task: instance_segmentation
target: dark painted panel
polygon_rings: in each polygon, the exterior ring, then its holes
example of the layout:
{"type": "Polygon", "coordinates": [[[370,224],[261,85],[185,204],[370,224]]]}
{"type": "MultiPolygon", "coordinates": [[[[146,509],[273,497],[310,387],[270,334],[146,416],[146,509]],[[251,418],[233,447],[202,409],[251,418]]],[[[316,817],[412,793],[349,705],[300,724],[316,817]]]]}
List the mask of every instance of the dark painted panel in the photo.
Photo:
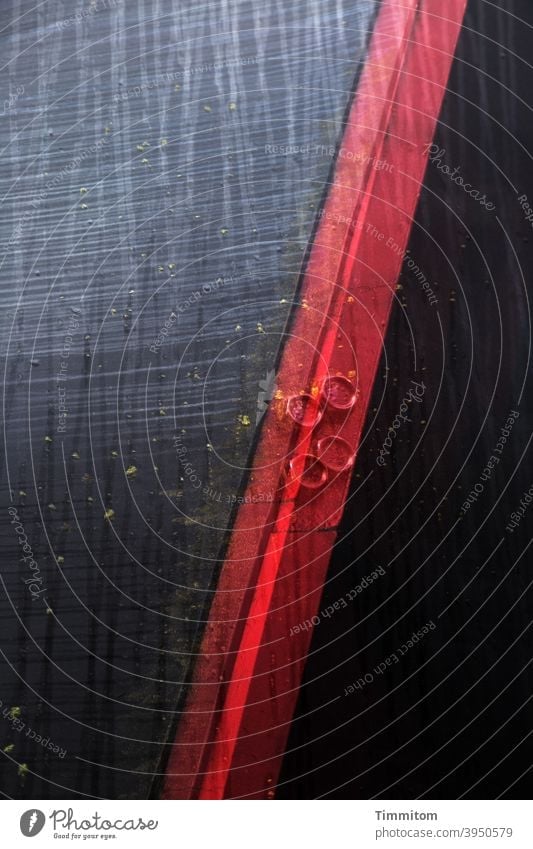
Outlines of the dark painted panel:
{"type": "Polygon", "coordinates": [[[220,546],[240,484],[256,422],[294,292],[301,261],[332,160],[333,148],[374,15],[375,0],[257,4],[245,2],[207,4],[130,0],[34,4],[5,2],[0,13],[1,89],[8,101],[0,124],[2,216],[0,221],[6,459],[2,499],[3,589],[0,628],[3,655],[1,700],[6,708],[20,708],[22,731],[7,718],[0,725],[2,784],[6,795],[39,798],[79,795],[146,797],[189,669],[220,546]],[[17,533],[7,514],[10,490],[42,580],[30,594],[31,560],[21,563],[17,533]],[[37,741],[28,729],[61,748],[56,753],[37,741]],[[27,764],[28,775],[18,776],[18,764],[27,764]]]}
{"type": "Polygon", "coordinates": [[[530,104],[533,78],[528,64],[532,14],[528,3],[489,4],[472,1],[469,5],[432,154],[391,321],[371,412],[322,606],[326,613],[317,627],[278,796],[284,798],[328,796],[338,798],[495,798],[529,798],[531,791],[531,560],[530,547],[533,511],[524,495],[532,486],[532,402],[530,308],[533,234],[518,197],[533,199],[530,104]],[[408,400],[409,417],[385,443],[414,381],[425,383],[421,401],[408,400]],[[459,175],[496,207],[490,211],[450,178],[459,175]],[[436,625],[400,654],[409,636],[431,621],[436,625]],[[379,567],[382,571],[364,587],[360,582],[379,567]],[[512,427],[505,427],[512,410],[520,413],[512,427]],[[339,609],[330,615],[327,608],[337,602],[339,609]],[[438,301],[429,301],[428,285],[438,301]],[[517,513],[519,525],[509,524],[517,513]]]}

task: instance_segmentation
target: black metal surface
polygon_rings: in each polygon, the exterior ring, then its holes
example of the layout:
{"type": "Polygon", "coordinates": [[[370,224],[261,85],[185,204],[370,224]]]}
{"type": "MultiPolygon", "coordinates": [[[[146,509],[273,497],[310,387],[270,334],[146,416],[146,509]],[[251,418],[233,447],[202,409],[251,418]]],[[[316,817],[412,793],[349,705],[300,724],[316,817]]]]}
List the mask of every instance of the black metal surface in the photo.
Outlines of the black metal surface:
{"type": "Polygon", "coordinates": [[[529,56],[533,27],[531,4],[520,0],[497,4],[471,0],[460,41],[410,242],[409,254],[429,283],[439,303],[430,304],[421,276],[405,260],[370,414],[322,606],[324,611],[316,630],[277,798],[530,798],[532,765],[531,576],[532,483],[531,270],[533,259],[533,234],[521,196],[533,205],[533,173],[531,165],[531,96],[533,77],[529,56]],[[412,398],[389,453],[379,454],[414,380],[422,383],[420,404],[412,398]],[[450,179],[456,169],[477,190],[496,206],[490,211],[450,179]],[[408,647],[406,640],[430,621],[436,625],[408,647]],[[379,567],[382,571],[361,588],[361,581],[379,567]]]}
{"type": "Polygon", "coordinates": [[[290,306],[300,265],[329,169],[343,114],[374,15],[376,0],[270,4],[100,0],[69,3],[6,0],[0,12],[1,88],[6,100],[0,128],[2,217],[0,222],[4,383],[4,474],[2,486],[2,528],[0,770],[2,792],[11,798],[147,797],[194,652],[218,551],[239,487],[262,398],[290,306]],[[268,145],[301,147],[295,155],[268,145]]]}

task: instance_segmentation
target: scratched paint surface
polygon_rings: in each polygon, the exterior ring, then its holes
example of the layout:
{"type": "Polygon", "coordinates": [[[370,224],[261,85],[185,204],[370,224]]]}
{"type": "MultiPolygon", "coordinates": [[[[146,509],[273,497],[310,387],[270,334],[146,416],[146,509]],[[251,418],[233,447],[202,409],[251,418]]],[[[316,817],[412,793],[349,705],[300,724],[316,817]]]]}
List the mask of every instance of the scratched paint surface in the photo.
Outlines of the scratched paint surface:
{"type": "Polygon", "coordinates": [[[331,166],[333,151],[376,8],[374,0],[274,3],[263,9],[248,2],[207,4],[160,2],[3,3],[0,19],[2,118],[0,125],[2,215],[0,219],[4,433],[1,540],[3,555],[0,628],[2,659],[0,734],[2,791],[12,797],[147,797],[190,665],[215,576],[217,560],[247,462],[256,423],[275,388],[274,364],[305,249],[331,166]]]}

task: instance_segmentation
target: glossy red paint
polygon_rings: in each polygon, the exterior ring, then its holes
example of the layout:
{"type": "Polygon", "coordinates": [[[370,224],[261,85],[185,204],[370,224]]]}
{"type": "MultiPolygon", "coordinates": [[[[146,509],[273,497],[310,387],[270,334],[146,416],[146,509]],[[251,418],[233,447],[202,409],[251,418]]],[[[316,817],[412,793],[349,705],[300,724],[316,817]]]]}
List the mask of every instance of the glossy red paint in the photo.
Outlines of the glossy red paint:
{"type": "Polygon", "coordinates": [[[436,0],[383,0],[337,159],[333,182],[321,214],[301,288],[300,299],[277,376],[277,395],[265,416],[244,503],[238,512],[195,669],[194,678],[168,763],[163,798],[273,798],[311,637],[311,628],[298,627],[316,615],[349,484],[351,462],[340,471],[320,465],[319,475],[313,473],[313,461],[301,459],[306,455],[321,457],[319,444],[332,437],[344,439],[355,457],[368,407],[388,319],[427,160],[426,149],[432,140],[467,0],[450,0],[444,5],[436,0]],[[289,399],[304,394],[304,422],[288,412],[289,399]],[[302,475],[289,472],[310,463],[313,486],[302,486],[302,475]],[[329,377],[341,377],[335,400],[323,386],[329,377]]]}

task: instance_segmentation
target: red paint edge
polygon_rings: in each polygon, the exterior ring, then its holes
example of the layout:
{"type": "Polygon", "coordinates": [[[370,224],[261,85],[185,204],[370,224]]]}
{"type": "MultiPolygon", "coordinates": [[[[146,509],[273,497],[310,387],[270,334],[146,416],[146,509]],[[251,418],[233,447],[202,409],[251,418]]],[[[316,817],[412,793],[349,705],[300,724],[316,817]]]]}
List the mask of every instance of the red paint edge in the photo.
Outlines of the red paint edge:
{"type": "Polygon", "coordinates": [[[357,404],[339,419],[328,414],[320,424],[321,434],[338,433],[357,450],[381,352],[385,331],[427,161],[426,147],[432,141],[467,0],[448,0],[443,18],[438,0],[383,0],[359,85],[350,111],[332,183],[312,245],[289,340],[285,346],[277,376],[277,396],[265,416],[244,503],[239,509],[198,657],[193,680],[168,763],[162,799],[273,798],[311,638],[311,629],[296,628],[316,614],[349,483],[349,471],[337,474],[321,491],[305,490],[297,482],[286,483],[287,457],[307,452],[314,438],[286,415],[287,398],[302,391],[316,392],[327,373],[351,376],[357,386],[357,404]],[[274,501],[261,500],[272,493],[274,501]]]}

